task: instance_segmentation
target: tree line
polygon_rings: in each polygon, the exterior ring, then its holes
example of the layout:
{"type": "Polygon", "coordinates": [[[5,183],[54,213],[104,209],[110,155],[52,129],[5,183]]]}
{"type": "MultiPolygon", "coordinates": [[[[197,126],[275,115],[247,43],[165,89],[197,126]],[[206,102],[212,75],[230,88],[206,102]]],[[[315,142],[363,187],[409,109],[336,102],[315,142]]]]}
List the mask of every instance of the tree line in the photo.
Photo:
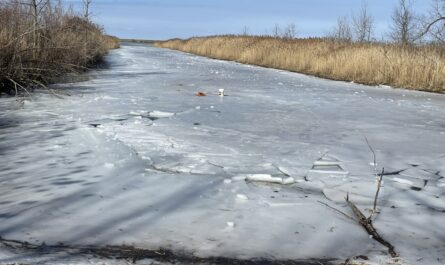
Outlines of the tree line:
{"type": "MultiPolygon", "coordinates": [[[[388,31],[382,36],[381,40],[389,40],[394,43],[405,45],[409,45],[428,42],[441,43],[445,43],[445,0],[431,0],[429,11],[425,14],[420,14],[415,11],[413,7],[413,0],[398,0],[397,6],[395,6],[392,12],[388,31]]],[[[351,42],[353,41],[361,43],[379,41],[375,35],[376,26],[374,17],[369,10],[367,1],[363,1],[359,10],[350,15],[339,16],[335,25],[325,36],[329,39],[351,42]]],[[[278,24],[274,25],[271,30],[266,30],[265,35],[285,39],[293,39],[297,37],[297,27],[293,22],[283,27],[278,24]]],[[[249,35],[249,30],[246,25],[241,32],[243,36],[249,35]]]]}
{"type": "MultiPolygon", "coordinates": [[[[397,5],[393,10],[391,16],[391,22],[389,26],[389,30],[384,38],[398,44],[409,45],[426,42],[430,42],[445,43],[445,0],[432,0],[429,12],[422,14],[417,13],[414,9],[412,0],[399,0],[397,5]]],[[[376,40],[374,35],[375,25],[373,16],[369,13],[367,2],[363,0],[361,8],[357,13],[353,14],[351,20],[346,16],[339,17],[336,25],[331,32],[329,36],[334,39],[347,41],[368,42],[376,40]]]]}

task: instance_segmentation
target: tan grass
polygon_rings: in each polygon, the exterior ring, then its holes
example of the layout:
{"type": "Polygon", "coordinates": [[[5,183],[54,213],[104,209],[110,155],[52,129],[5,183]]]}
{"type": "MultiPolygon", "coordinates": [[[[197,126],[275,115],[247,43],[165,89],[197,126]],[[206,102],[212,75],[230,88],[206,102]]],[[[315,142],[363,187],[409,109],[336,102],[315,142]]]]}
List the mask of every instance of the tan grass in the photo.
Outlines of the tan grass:
{"type": "Polygon", "coordinates": [[[442,93],[445,92],[445,47],[436,45],[410,46],[402,46],[393,44],[341,42],[328,39],[301,39],[293,40],[280,38],[251,36],[216,36],[212,37],[193,38],[186,40],[175,39],[156,43],[156,47],[160,47],[178,50],[208,57],[267,67],[292,71],[335,80],[352,81],[359,83],[373,85],[388,85],[396,87],[442,93]]]}

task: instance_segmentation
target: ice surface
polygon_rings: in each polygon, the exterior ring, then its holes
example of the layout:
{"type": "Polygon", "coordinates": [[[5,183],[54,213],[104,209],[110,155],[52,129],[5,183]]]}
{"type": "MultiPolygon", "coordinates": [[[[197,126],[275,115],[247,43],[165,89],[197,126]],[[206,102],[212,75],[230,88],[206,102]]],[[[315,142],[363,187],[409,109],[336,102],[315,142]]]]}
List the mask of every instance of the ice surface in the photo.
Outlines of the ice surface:
{"type": "MultiPolygon", "coordinates": [[[[50,93],[36,93],[21,104],[12,98],[0,98],[0,236],[35,243],[58,244],[132,245],[143,248],[164,248],[192,253],[199,256],[224,256],[242,258],[264,257],[282,259],[331,258],[342,260],[359,255],[365,255],[383,262],[388,259],[385,248],[372,240],[360,226],[317,201],[322,201],[351,215],[344,201],[345,193],[366,213],[371,208],[376,188],[376,169],[399,173],[385,176],[378,206],[380,213],[374,223],[380,234],[395,246],[405,264],[444,264],[445,250],[445,134],[445,96],[323,80],[298,74],[214,60],[142,45],[124,45],[107,57],[111,68],[95,71],[87,82],[61,85],[70,96],[56,97],[50,93]],[[245,181],[248,175],[285,179],[290,176],[297,182],[291,185],[245,181]],[[365,137],[376,152],[376,168],[365,137]],[[207,97],[195,97],[197,91],[206,91],[207,97]],[[225,90],[225,97],[218,97],[219,88],[225,90]]],[[[29,262],[5,250],[0,250],[0,263],[29,262]]]]}

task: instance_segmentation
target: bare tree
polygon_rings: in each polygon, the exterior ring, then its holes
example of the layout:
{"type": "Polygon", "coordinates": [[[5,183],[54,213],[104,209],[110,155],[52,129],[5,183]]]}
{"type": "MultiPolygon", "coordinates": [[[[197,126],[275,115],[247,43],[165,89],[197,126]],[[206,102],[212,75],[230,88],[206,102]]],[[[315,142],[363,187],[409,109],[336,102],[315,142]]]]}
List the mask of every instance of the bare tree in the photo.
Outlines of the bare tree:
{"type": "MultiPolygon", "coordinates": [[[[91,13],[90,12],[90,8],[92,1],[93,0],[83,0],[84,14],[84,18],[86,23],[90,22],[90,17],[91,13]]],[[[87,27],[85,27],[84,34],[84,53],[85,65],[88,60],[88,55],[89,37],[89,31],[87,27]]]]}
{"type": "Polygon", "coordinates": [[[399,4],[395,8],[391,17],[392,21],[389,36],[392,40],[396,42],[404,45],[411,44],[417,39],[418,33],[418,22],[415,14],[412,9],[410,0],[399,0],[399,4]]]}
{"type": "Polygon", "coordinates": [[[374,20],[368,10],[368,6],[367,1],[363,1],[362,4],[361,8],[358,14],[353,14],[352,18],[353,26],[353,30],[355,34],[355,39],[360,42],[371,41],[371,40],[373,36],[374,24],[374,20]]]}
{"type": "Polygon", "coordinates": [[[293,23],[289,23],[285,28],[282,37],[288,39],[292,39],[296,38],[297,34],[297,29],[295,24],[293,23]]]}
{"type": "Polygon", "coordinates": [[[35,60],[39,51],[39,46],[40,46],[39,42],[40,40],[39,31],[40,25],[39,25],[41,13],[42,11],[46,6],[49,2],[49,0],[30,0],[26,2],[17,2],[24,5],[25,5],[29,7],[32,19],[32,32],[33,42],[32,40],[33,45],[32,49],[33,59],[35,60]]]}
{"type": "Polygon", "coordinates": [[[275,25],[272,29],[272,36],[276,38],[280,37],[281,35],[281,29],[279,25],[280,24],[275,24],[275,25]]]}
{"type": "Polygon", "coordinates": [[[90,14],[90,9],[92,1],[93,0],[83,0],[84,14],[84,16],[85,20],[89,21],[90,20],[91,12],[90,14]]]}
{"type": "Polygon", "coordinates": [[[249,34],[249,28],[246,26],[244,26],[242,30],[242,35],[244,36],[248,36],[249,34]]]}
{"type": "Polygon", "coordinates": [[[424,23],[423,30],[419,35],[419,39],[420,38],[428,34],[435,41],[441,42],[441,43],[445,42],[445,0],[433,0],[432,8],[427,17],[423,19],[424,23]]]}
{"type": "Polygon", "coordinates": [[[351,41],[352,39],[352,32],[350,24],[347,16],[342,16],[337,19],[337,25],[334,27],[329,35],[329,37],[333,38],[334,40],[345,41],[351,41]]]}

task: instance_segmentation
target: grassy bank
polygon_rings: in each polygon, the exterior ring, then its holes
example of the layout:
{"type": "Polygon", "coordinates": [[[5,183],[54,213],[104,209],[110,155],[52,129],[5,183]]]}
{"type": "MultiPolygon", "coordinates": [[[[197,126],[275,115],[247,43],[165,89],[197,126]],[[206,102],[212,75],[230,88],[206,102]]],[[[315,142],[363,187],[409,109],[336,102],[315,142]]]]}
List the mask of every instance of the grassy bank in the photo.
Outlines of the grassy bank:
{"type": "Polygon", "coordinates": [[[0,1],[0,92],[15,93],[31,89],[36,86],[43,86],[51,82],[53,78],[63,75],[69,72],[82,71],[86,69],[102,59],[109,49],[118,47],[119,39],[105,35],[103,29],[86,18],[74,13],[68,9],[59,1],[40,1],[36,7],[32,6],[33,1],[11,1],[0,1]]]}
{"type": "Polygon", "coordinates": [[[441,93],[445,92],[445,47],[432,45],[415,46],[402,46],[393,44],[341,42],[327,39],[289,39],[253,36],[215,36],[211,37],[193,38],[185,40],[176,39],[155,43],[157,47],[173,49],[214,58],[261,66],[287,70],[335,80],[352,81],[359,83],[373,85],[388,85],[396,87],[441,93]]]}

